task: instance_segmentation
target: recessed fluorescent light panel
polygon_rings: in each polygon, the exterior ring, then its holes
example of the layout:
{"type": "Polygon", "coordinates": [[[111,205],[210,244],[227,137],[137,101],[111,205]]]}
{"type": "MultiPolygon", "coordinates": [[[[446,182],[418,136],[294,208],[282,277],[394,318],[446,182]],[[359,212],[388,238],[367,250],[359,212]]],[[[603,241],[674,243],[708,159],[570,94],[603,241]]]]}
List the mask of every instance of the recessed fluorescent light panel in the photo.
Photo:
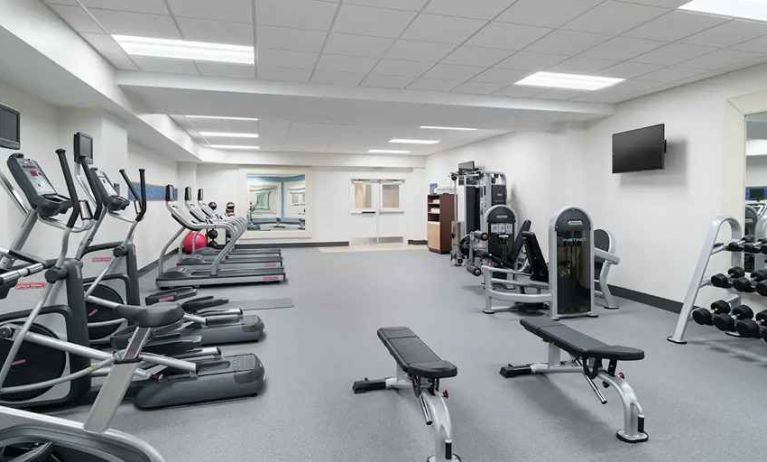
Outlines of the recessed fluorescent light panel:
{"type": "Polygon", "coordinates": [[[389,140],[389,143],[400,144],[412,144],[429,145],[438,144],[440,140],[418,139],[400,139],[396,138],[389,140]]]}
{"type": "Polygon", "coordinates": [[[440,130],[455,131],[474,131],[478,130],[475,128],[461,127],[439,126],[435,126],[423,125],[419,127],[422,129],[440,130]]]}
{"type": "Polygon", "coordinates": [[[155,57],[185,60],[209,61],[242,64],[254,64],[254,49],[250,46],[246,46],[204,42],[120,35],[112,36],[128,55],[155,57]]]}
{"type": "Polygon", "coordinates": [[[256,133],[227,132],[209,131],[200,131],[199,134],[204,137],[216,137],[239,138],[258,138],[260,134],[256,133]]]}
{"type": "Polygon", "coordinates": [[[574,74],[543,72],[537,72],[515,83],[515,85],[566,89],[591,91],[598,90],[609,87],[624,81],[624,79],[607,77],[574,74]]]}
{"type": "Polygon", "coordinates": [[[368,153],[375,154],[408,154],[412,151],[407,150],[385,149],[370,149],[369,148],[368,153]]]}
{"type": "Polygon", "coordinates": [[[767,21],[767,3],[763,0],[693,0],[679,7],[679,9],[706,13],[727,16],[757,20],[762,21],[767,21]]]}
{"type": "Polygon", "coordinates": [[[259,150],[261,146],[253,145],[228,145],[212,144],[207,147],[218,149],[227,150],[259,150]]]}
{"type": "Polygon", "coordinates": [[[186,119],[205,120],[220,120],[243,121],[258,121],[258,118],[242,117],[217,116],[195,115],[185,115],[186,119]]]}

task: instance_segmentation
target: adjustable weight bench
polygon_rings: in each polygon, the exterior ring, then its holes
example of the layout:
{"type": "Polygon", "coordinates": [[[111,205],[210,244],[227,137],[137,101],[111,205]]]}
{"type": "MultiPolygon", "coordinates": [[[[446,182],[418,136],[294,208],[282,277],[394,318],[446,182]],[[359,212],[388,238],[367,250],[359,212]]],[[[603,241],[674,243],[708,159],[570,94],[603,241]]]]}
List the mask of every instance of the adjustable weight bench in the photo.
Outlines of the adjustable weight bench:
{"type": "Polygon", "coordinates": [[[412,389],[419,400],[426,424],[434,428],[435,446],[435,455],[428,458],[428,462],[447,461],[460,461],[459,457],[452,452],[452,428],[450,416],[445,400],[448,396],[447,391],[440,392],[440,379],[457,376],[457,368],[451,363],[440,358],[408,327],[384,327],[377,330],[378,336],[395,360],[397,367],[396,376],[384,379],[370,380],[366,378],[353,384],[353,390],[355,394],[387,389],[412,389]]]}
{"type": "Polygon", "coordinates": [[[647,441],[649,436],[644,431],[644,413],[633,390],[625,379],[622,373],[617,372],[618,361],[634,361],[644,359],[645,355],[642,350],[628,347],[606,344],[557,321],[546,319],[524,319],[519,321],[525,329],[540,337],[543,341],[549,344],[547,363],[536,363],[523,366],[508,366],[501,368],[500,373],[505,378],[537,374],[568,373],[582,373],[602,404],[606,404],[607,400],[593,380],[599,378],[607,389],[611,384],[622,400],[624,415],[624,427],[617,432],[617,438],[624,442],[635,443],[647,441]],[[570,361],[560,361],[561,350],[569,353],[571,357],[570,361]],[[607,370],[603,366],[603,360],[608,360],[607,370]]]}

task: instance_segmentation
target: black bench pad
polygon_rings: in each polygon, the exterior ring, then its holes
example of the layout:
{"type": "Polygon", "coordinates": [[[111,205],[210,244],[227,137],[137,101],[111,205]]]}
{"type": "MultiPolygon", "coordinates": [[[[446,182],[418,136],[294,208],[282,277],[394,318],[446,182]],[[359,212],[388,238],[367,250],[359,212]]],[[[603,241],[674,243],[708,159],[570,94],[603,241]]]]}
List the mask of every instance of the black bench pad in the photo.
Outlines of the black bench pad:
{"type": "Polygon", "coordinates": [[[384,327],[377,330],[378,336],[381,340],[402,370],[411,376],[433,379],[453,377],[457,375],[457,367],[451,363],[443,360],[432,351],[409,327],[384,327]]]}
{"type": "Polygon", "coordinates": [[[542,319],[524,319],[520,321],[523,327],[534,334],[579,358],[591,358],[627,361],[643,360],[645,356],[644,351],[639,349],[616,345],[609,345],[574,329],[557,321],[542,319]]]}

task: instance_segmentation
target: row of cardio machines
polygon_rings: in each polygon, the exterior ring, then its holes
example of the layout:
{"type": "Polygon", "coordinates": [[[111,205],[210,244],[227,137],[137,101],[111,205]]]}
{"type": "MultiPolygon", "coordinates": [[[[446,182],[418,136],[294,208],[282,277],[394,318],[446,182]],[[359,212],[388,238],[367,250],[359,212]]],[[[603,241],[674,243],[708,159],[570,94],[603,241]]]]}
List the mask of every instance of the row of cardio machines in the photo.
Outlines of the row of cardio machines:
{"type": "MultiPolygon", "coordinates": [[[[8,249],[0,249],[0,298],[6,307],[33,307],[0,314],[0,461],[95,461],[160,462],[165,460],[154,448],[134,436],[111,429],[112,418],[127,395],[140,410],[257,395],[264,389],[264,367],[254,354],[223,356],[217,347],[207,346],[217,339],[230,343],[245,340],[236,336],[236,331],[249,331],[249,339],[263,338],[263,324],[258,317],[233,309],[201,309],[191,314],[181,301],[195,294],[193,288],[177,289],[147,296],[143,304],[138,286],[133,235],[146,212],[147,197],[143,170],[137,187],[124,171],[120,171],[134,200],[106,193],[113,184],[104,172],[93,166],[92,139],[80,133],[75,136],[75,162],[78,179],[71,173],[64,149],[56,151],[69,195],[60,195],[39,163],[19,153],[10,155],[7,164],[18,189],[2,174],[0,180],[26,218],[8,249]],[[61,244],[57,258],[47,259],[31,253],[24,246],[38,222],[61,230],[61,244]],[[126,237],[120,241],[92,244],[107,215],[130,225],[126,237]],[[76,405],[92,402],[86,421],[82,423],[38,412],[52,406],[76,405]],[[105,268],[94,277],[83,277],[84,262],[109,261],[105,268]],[[84,234],[72,258],[68,256],[73,234],[84,234]],[[80,200],[75,180],[91,201],[80,200]],[[133,202],[136,216],[131,218],[125,212],[133,202]],[[109,258],[93,256],[108,251],[109,258]]],[[[0,140],[0,146],[18,150],[20,141],[0,140]]],[[[6,114],[0,114],[0,123],[7,123],[6,114]]]]}
{"type": "Polygon", "coordinates": [[[185,187],[184,208],[179,204],[177,190],[171,185],[167,185],[165,192],[166,207],[173,218],[180,226],[176,233],[170,238],[162,249],[158,261],[158,275],[155,282],[160,289],[190,286],[197,287],[259,283],[277,283],[287,280],[280,249],[260,249],[238,245],[238,241],[248,230],[247,218],[241,217],[224,217],[216,214],[203,200],[203,190],[198,190],[197,201],[192,201],[192,191],[190,187],[185,187]],[[213,246],[193,250],[192,254],[185,255],[180,251],[175,267],[167,268],[170,256],[169,249],[184,235],[189,232],[197,232],[209,235],[227,236],[226,243],[220,248],[213,246]]]}

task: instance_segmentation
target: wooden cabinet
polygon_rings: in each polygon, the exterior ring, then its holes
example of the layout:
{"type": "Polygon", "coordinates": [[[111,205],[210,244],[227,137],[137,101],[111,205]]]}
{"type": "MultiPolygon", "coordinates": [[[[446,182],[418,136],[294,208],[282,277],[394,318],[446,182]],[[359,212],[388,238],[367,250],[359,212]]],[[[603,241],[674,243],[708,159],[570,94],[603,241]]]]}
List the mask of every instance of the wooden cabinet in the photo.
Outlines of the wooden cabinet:
{"type": "Polygon", "coordinates": [[[455,196],[452,194],[430,194],[427,198],[427,243],[429,250],[440,253],[449,253],[451,249],[451,228],[454,217],[455,196]]]}

